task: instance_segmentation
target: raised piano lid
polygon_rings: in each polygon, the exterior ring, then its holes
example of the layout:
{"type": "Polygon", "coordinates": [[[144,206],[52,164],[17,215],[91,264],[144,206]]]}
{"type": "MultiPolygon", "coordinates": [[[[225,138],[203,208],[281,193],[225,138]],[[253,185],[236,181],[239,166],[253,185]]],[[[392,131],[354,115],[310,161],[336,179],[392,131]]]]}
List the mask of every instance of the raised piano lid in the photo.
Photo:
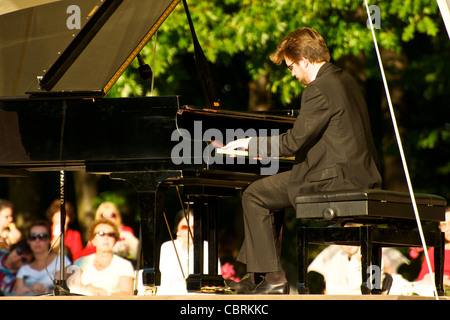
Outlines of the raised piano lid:
{"type": "Polygon", "coordinates": [[[79,96],[96,97],[105,95],[180,1],[178,0],[66,0],[59,1],[43,0],[1,0],[0,5],[0,100],[39,96],[79,96]],[[78,7],[80,14],[80,29],[72,29],[74,20],[78,17],[78,7]]]}

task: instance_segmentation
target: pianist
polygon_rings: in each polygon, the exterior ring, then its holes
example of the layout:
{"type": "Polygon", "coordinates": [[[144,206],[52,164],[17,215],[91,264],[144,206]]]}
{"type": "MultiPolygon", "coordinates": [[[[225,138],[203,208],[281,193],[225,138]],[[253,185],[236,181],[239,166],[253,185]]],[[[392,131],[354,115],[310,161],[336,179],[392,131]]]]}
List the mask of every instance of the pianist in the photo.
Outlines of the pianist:
{"type": "MultiPolygon", "coordinates": [[[[274,222],[274,212],[293,206],[295,197],[307,192],[328,191],[341,189],[374,188],[381,188],[381,179],[376,152],[371,132],[367,106],[356,82],[349,74],[329,62],[330,56],[326,43],[319,33],[309,28],[301,28],[293,31],[280,41],[275,52],[270,55],[271,61],[278,65],[284,62],[292,76],[298,79],[306,87],[302,95],[300,112],[292,128],[285,133],[278,136],[277,153],[284,157],[296,156],[292,170],[265,177],[252,183],[244,192],[242,198],[245,238],[237,259],[246,264],[247,274],[239,284],[227,279],[226,284],[238,293],[259,294],[289,294],[289,286],[281,264],[279,253],[279,241],[274,222]]],[[[266,147],[259,147],[255,156],[270,156],[272,146],[270,136],[256,138],[239,139],[227,144],[224,149],[232,150],[240,148],[255,150],[254,145],[266,147]]]]}

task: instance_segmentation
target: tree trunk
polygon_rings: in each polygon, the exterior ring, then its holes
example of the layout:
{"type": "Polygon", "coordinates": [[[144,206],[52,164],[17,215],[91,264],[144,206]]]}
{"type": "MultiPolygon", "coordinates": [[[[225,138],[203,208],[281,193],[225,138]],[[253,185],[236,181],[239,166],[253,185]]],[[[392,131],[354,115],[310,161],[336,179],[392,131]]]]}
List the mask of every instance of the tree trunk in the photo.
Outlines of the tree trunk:
{"type": "Polygon", "coordinates": [[[266,111],[270,109],[272,101],[272,96],[271,92],[267,88],[268,80],[266,75],[260,73],[258,79],[255,81],[249,81],[249,103],[248,107],[249,111],[266,111]]]}
{"type": "MultiPolygon", "coordinates": [[[[396,138],[391,115],[385,90],[383,85],[383,89],[381,93],[382,99],[381,105],[383,117],[383,149],[384,173],[383,177],[385,189],[397,191],[408,191],[404,172],[396,138]]],[[[407,107],[404,102],[404,91],[402,85],[403,73],[407,65],[407,60],[405,56],[388,50],[381,49],[381,54],[388,84],[390,96],[397,121],[397,125],[401,137],[405,133],[405,129],[402,125],[401,121],[402,115],[407,107]]]]}
{"type": "Polygon", "coordinates": [[[45,212],[43,208],[40,191],[43,185],[42,180],[43,175],[31,173],[29,177],[19,178],[8,178],[8,198],[14,205],[14,219],[17,226],[22,232],[23,235],[26,236],[26,230],[30,227],[32,222],[38,219],[45,219],[45,212]]]}

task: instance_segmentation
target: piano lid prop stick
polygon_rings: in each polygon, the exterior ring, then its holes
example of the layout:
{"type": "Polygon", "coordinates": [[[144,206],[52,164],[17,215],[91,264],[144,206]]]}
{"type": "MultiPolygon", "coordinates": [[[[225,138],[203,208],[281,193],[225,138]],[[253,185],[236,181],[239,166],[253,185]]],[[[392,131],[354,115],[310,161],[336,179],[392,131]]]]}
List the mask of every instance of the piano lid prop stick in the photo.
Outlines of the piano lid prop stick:
{"type": "Polygon", "coordinates": [[[151,68],[150,67],[143,59],[140,53],[137,56],[138,61],[139,65],[138,70],[140,77],[143,80],[148,80],[152,78],[153,77],[153,73],[151,68]]]}
{"type": "Polygon", "coordinates": [[[183,3],[188,21],[193,41],[194,47],[194,53],[197,70],[201,81],[204,92],[205,97],[208,108],[215,109],[219,109],[220,105],[219,101],[216,96],[207,60],[202,49],[197,37],[192,21],[186,0],[183,0],[183,3]]]}
{"type": "Polygon", "coordinates": [[[138,295],[139,290],[138,289],[138,282],[139,276],[140,264],[142,257],[142,227],[140,224],[139,231],[139,237],[138,248],[136,258],[135,274],[134,289],[134,295],[138,295]]]}
{"type": "MultiPolygon", "coordinates": [[[[370,13],[370,10],[368,5],[367,0],[365,0],[365,5],[368,18],[376,52],[383,81],[392,121],[402,161],[404,171],[412,203],[419,232],[421,241],[429,271],[431,272],[431,265],[424,236],[419,214],[410,177],[404,153],[402,144],[392,103],[387,82],[383,65],[378,46],[370,13]]],[[[435,283],[433,280],[434,293],[437,300],[439,299],[435,283]]]]}

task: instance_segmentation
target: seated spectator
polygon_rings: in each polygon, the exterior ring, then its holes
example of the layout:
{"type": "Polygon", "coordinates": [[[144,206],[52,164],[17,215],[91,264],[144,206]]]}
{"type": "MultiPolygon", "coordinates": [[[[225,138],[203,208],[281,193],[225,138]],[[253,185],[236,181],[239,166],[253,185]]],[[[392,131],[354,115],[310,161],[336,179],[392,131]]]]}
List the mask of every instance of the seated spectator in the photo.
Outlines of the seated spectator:
{"type": "MultiPolygon", "coordinates": [[[[66,254],[71,258],[72,262],[79,258],[82,250],[83,246],[81,235],[79,231],[69,227],[71,223],[75,221],[75,211],[73,207],[70,202],[65,201],[65,207],[66,213],[65,226],[64,245],[71,251],[66,254]]],[[[55,199],[48,208],[46,213],[46,217],[51,224],[52,232],[52,247],[58,247],[61,233],[61,203],[59,199],[55,199]]]]}
{"type": "Polygon", "coordinates": [[[17,272],[20,267],[31,262],[34,258],[30,248],[26,240],[24,238],[18,242],[12,245],[11,246],[10,251],[0,251],[0,295],[12,295],[12,291],[15,283],[16,277],[17,272]]]}
{"type": "MultiPolygon", "coordinates": [[[[34,259],[30,264],[24,265],[19,269],[16,277],[16,283],[14,289],[17,296],[27,295],[35,295],[51,293],[54,287],[54,279],[60,279],[60,256],[50,249],[51,241],[51,229],[50,224],[46,221],[37,221],[31,225],[28,235],[27,240],[33,254],[34,259]]],[[[70,264],[70,260],[66,256],[64,263],[66,267],[70,264]]]]}
{"type": "MultiPolygon", "coordinates": [[[[361,294],[361,290],[362,276],[360,246],[330,245],[320,252],[308,267],[308,272],[316,272],[323,276],[325,284],[324,294],[336,294],[357,295],[361,294]]],[[[383,279],[388,273],[392,280],[395,287],[395,294],[402,294],[411,289],[411,284],[408,283],[408,288],[404,285],[407,281],[397,274],[397,270],[400,265],[409,262],[396,248],[383,248],[382,253],[382,266],[379,271],[383,273],[383,279]]]]}
{"type": "Polygon", "coordinates": [[[361,294],[361,259],[359,247],[355,246],[344,246],[330,245],[320,252],[308,267],[308,272],[316,272],[320,274],[324,277],[325,285],[325,289],[324,293],[329,294],[361,294]]]}
{"type": "Polygon", "coordinates": [[[16,243],[20,240],[22,236],[20,230],[16,226],[14,222],[13,213],[13,206],[12,202],[8,201],[9,200],[0,199],[0,250],[5,250],[9,251],[12,244],[16,243]]]}
{"type": "Polygon", "coordinates": [[[100,296],[121,295],[133,295],[134,268],[131,262],[113,253],[113,247],[119,239],[119,232],[117,226],[111,220],[105,219],[94,220],[89,228],[88,233],[91,240],[90,241],[97,251],[90,255],[78,259],[67,271],[71,275],[68,279],[68,284],[71,292],[80,294],[100,296]]]}
{"type": "MultiPolygon", "coordinates": [[[[186,279],[189,275],[194,273],[193,267],[194,261],[193,238],[193,232],[194,228],[192,211],[188,213],[189,217],[187,220],[182,209],[175,215],[175,228],[176,237],[173,242],[171,240],[163,243],[161,247],[160,260],[161,284],[157,291],[157,294],[187,294],[186,279]]],[[[205,240],[204,245],[204,263],[203,267],[204,273],[208,273],[208,244],[205,240]]],[[[145,290],[140,282],[139,293],[145,290]]],[[[220,265],[219,263],[217,272],[220,273],[220,265]]]]}
{"type": "MultiPolygon", "coordinates": [[[[139,244],[139,240],[134,236],[134,232],[132,228],[124,225],[123,226],[121,214],[119,210],[116,205],[108,201],[103,203],[96,209],[95,220],[104,218],[110,220],[116,224],[120,232],[120,236],[114,248],[114,253],[120,256],[129,260],[135,260],[136,258],[139,244]]],[[[95,249],[90,242],[82,251],[81,256],[89,255],[95,252],[95,249]]]]}
{"type": "MultiPolygon", "coordinates": [[[[444,274],[444,286],[450,286],[450,206],[446,207],[445,214],[445,221],[441,222],[439,227],[440,231],[444,233],[446,243],[445,248],[444,274]]],[[[425,259],[424,259],[420,273],[417,280],[423,279],[429,272],[428,266],[425,259]]],[[[432,269],[434,273],[434,247],[431,247],[428,251],[429,256],[432,269]]]]}
{"type": "MultiPolygon", "coordinates": [[[[443,278],[445,293],[446,295],[450,295],[450,206],[447,206],[445,212],[445,221],[441,222],[439,227],[440,231],[444,233],[445,240],[446,242],[445,246],[444,265],[444,273],[443,278]]],[[[434,279],[434,247],[431,247],[428,251],[431,266],[433,274],[432,276],[429,272],[428,264],[424,258],[421,270],[418,276],[417,281],[426,280],[431,283],[434,279]]],[[[432,286],[432,284],[429,285],[432,286]]]]}

